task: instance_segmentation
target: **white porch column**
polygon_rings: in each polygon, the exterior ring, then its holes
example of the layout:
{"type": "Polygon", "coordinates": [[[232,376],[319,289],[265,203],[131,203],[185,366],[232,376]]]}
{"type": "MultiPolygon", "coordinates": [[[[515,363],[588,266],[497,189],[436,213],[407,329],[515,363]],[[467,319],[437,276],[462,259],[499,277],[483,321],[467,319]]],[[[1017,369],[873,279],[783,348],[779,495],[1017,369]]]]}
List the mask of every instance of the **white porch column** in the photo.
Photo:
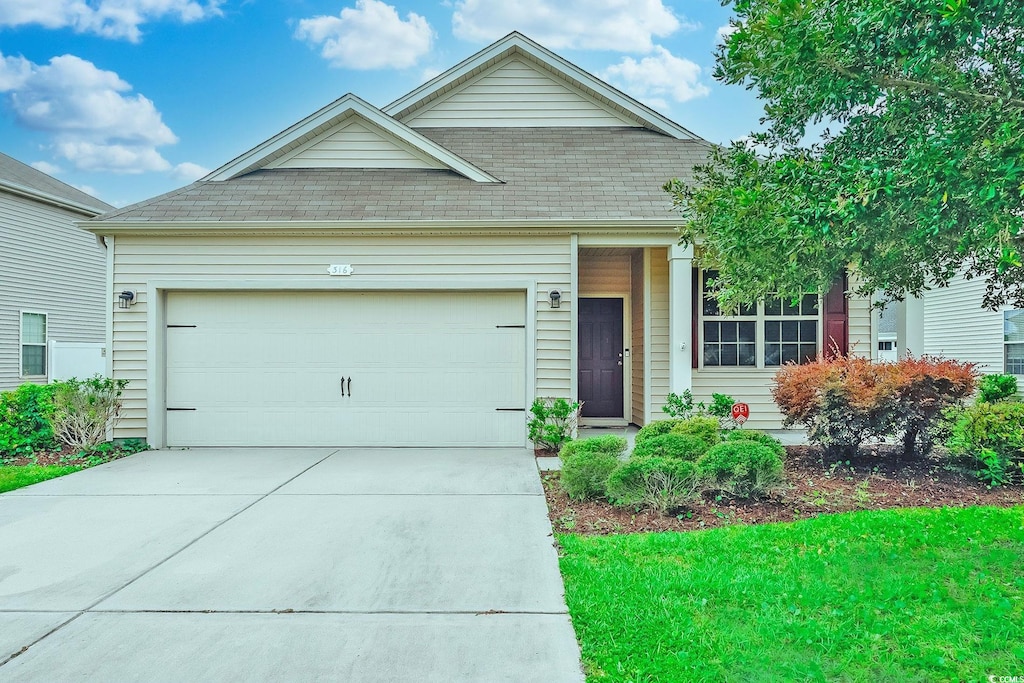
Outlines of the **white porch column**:
{"type": "Polygon", "coordinates": [[[692,336],[692,272],[693,246],[683,247],[677,244],[668,249],[669,267],[669,368],[670,372],[669,391],[679,394],[692,387],[692,351],[690,347],[692,336]]]}
{"type": "Polygon", "coordinates": [[[897,327],[897,350],[899,359],[905,357],[908,353],[918,357],[924,353],[924,336],[923,332],[924,320],[924,310],[923,299],[908,296],[905,300],[896,304],[897,327]]]}

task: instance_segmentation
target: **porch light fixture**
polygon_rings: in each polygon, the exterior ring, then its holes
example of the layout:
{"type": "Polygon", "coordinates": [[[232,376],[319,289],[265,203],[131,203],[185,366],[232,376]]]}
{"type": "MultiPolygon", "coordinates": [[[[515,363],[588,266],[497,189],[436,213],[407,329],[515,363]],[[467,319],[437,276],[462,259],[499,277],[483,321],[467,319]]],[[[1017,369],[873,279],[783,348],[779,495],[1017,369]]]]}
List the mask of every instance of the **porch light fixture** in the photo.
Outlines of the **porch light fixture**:
{"type": "Polygon", "coordinates": [[[136,296],[135,292],[128,290],[123,290],[118,296],[118,305],[120,309],[127,309],[135,302],[136,296]]]}
{"type": "Polygon", "coordinates": [[[550,308],[559,308],[562,296],[561,291],[557,289],[554,289],[549,292],[550,308]]]}

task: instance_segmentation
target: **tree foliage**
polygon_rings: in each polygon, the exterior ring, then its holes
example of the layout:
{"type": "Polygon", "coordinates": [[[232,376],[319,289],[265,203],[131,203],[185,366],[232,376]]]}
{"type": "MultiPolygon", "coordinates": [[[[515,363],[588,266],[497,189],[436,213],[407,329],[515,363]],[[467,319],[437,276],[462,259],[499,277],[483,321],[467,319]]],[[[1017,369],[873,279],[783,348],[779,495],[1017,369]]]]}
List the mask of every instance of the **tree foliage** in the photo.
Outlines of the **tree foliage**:
{"type": "Polygon", "coordinates": [[[1024,308],[1024,275],[1021,263],[1024,196],[1024,3],[982,0],[734,0],[734,31],[718,50],[715,77],[725,84],[742,84],[758,93],[765,107],[764,130],[713,153],[711,162],[699,170],[694,188],[674,179],[665,185],[686,218],[682,241],[702,243],[702,264],[718,270],[718,297],[727,309],[775,292],[794,297],[802,292],[826,290],[836,274],[851,264],[860,275],[859,291],[899,299],[947,283],[959,271],[988,280],[986,307],[1008,303],[1024,308]]]}

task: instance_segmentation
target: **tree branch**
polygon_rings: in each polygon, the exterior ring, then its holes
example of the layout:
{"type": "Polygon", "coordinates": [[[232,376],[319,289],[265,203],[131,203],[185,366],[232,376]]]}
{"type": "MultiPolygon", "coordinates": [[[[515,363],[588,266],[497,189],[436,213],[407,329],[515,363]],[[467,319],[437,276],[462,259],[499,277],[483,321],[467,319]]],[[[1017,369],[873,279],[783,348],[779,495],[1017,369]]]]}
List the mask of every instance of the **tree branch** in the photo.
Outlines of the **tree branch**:
{"type": "Polygon", "coordinates": [[[883,88],[894,88],[906,90],[917,90],[939,94],[949,95],[961,99],[979,101],[989,103],[998,103],[1018,109],[1024,110],[1024,99],[994,95],[948,88],[940,85],[911,79],[886,76],[872,76],[861,70],[856,70],[831,62],[824,62],[825,66],[830,67],[840,74],[850,78],[859,79],[866,79],[883,88]]]}

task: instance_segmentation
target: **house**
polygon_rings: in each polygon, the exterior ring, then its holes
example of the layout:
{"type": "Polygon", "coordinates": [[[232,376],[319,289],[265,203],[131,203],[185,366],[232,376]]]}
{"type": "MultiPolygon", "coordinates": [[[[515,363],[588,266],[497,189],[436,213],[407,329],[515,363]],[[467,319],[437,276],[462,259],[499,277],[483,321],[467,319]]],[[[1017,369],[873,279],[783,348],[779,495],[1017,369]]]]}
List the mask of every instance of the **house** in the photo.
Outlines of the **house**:
{"type": "Polygon", "coordinates": [[[982,304],[987,282],[982,278],[968,279],[958,275],[950,281],[949,286],[927,291],[920,299],[909,301],[905,304],[910,352],[915,352],[915,342],[923,354],[941,356],[975,364],[982,374],[998,373],[1014,374],[1024,381],[1024,311],[1006,307],[995,311],[983,309],[982,304]],[[915,327],[919,339],[913,340],[915,327]]]}
{"type": "Polygon", "coordinates": [[[769,380],[783,361],[813,355],[833,342],[871,348],[870,302],[844,297],[842,282],[820,305],[815,295],[794,306],[778,301],[761,304],[738,317],[723,317],[703,291],[707,275],[694,267],[694,250],[678,245],[678,219],[662,186],[670,177],[691,178],[694,166],[705,161],[710,143],[516,32],[512,33],[380,110],[348,94],[184,188],[102,216],[87,227],[108,240],[112,255],[112,296],[123,290],[138,293],[129,310],[115,310],[112,322],[112,374],[131,381],[116,436],[146,438],[154,445],[526,445],[525,411],[536,396],[584,400],[584,418],[592,424],[641,424],[660,418],[667,393],[692,388],[699,399],[723,391],[751,405],[751,426],[778,427],[781,420],[769,394],[769,380]]]}
{"type": "Polygon", "coordinates": [[[25,382],[43,383],[76,375],[86,376],[105,371],[104,347],[107,310],[106,250],[101,240],[78,226],[78,222],[110,210],[111,206],[6,155],[0,154],[0,335],[0,390],[10,390],[25,382]]]}

